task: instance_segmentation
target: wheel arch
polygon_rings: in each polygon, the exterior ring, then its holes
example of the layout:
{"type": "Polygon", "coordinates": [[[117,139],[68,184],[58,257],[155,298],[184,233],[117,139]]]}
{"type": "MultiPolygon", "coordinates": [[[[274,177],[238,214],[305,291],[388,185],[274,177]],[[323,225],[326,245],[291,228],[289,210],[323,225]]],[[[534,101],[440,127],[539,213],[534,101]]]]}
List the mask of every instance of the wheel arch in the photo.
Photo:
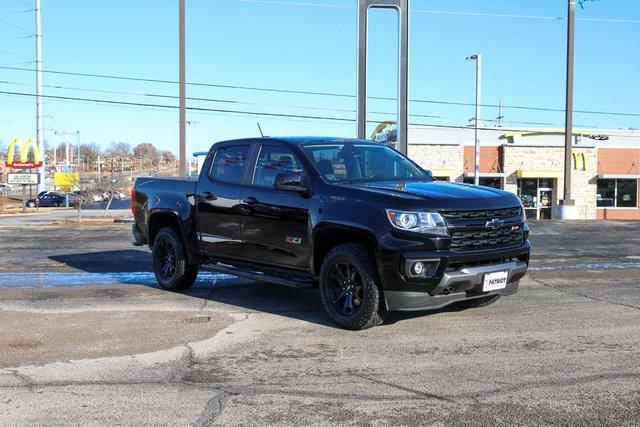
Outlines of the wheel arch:
{"type": "Polygon", "coordinates": [[[314,231],[313,239],[312,260],[312,267],[314,275],[318,276],[323,261],[327,254],[335,247],[342,244],[351,243],[360,243],[366,245],[371,249],[377,264],[378,258],[377,254],[378,250],[378,246],[377,239],[371,231],[353,226],[339,224],[326,223],[318,225],[314,231]]]}

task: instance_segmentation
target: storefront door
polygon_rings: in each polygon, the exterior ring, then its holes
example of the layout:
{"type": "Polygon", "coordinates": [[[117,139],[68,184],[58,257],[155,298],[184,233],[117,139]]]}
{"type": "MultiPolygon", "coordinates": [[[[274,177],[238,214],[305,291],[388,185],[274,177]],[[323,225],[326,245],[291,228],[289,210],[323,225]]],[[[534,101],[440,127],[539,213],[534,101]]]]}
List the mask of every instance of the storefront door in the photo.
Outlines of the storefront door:
{"type": "Polygon", "coordinates": [[[551,219],[552,212],[553,196],[553,190],[549,188],[538,188],[538,219],[551,219]]]}

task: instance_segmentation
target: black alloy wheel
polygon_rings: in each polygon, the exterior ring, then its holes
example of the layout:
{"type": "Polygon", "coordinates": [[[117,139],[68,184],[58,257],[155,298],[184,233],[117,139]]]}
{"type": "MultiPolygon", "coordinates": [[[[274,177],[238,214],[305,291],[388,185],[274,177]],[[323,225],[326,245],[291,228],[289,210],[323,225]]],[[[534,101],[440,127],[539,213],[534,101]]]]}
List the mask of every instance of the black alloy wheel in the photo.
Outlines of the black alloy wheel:
{"type": "Polygon", "coordinates": [[[152,249],[154,273],[158,282],[162,288],[172,291],[181,291],[189,288],[196,282],[199,267],[198,264],[193,264],[189,263],[182,240],[176,231],[171,228],[167,227],[160,230],[154,240],[152,249]]]}
{"type": "Polygon", "coordinates": [[[154,253],[155,258],[156,257],[159,264],[159,272],[163,279],[170,279],[174,275],[176,267],[176,252],[175,248],[172,244],[168,239],[161,239],[158,245],[157,249],[154,253]]]}
{"type": "Polygon", "coordinates": [[[367,245],[356,243],[346,243],[335,247],[325,256],[319,273],[319,287],[321,299],[325,310],[329,317],[339,325],[347,329],[360,330],[372,327],[382,323],[386,314],[386,308],[383,298],[382,288],[371,248],[367,245]]]}
{"type": "Polygon", "coordinates": [[[338,262],[333,265],[330,271],[329,276],[330,281],[329,286],[331,294],[331,302],[335,310],[339,313],[345,316],[351,316],[361,308],[363,299],[363,290],[362,281],[355,267],[350,261],[346,261],[338,262]]]}

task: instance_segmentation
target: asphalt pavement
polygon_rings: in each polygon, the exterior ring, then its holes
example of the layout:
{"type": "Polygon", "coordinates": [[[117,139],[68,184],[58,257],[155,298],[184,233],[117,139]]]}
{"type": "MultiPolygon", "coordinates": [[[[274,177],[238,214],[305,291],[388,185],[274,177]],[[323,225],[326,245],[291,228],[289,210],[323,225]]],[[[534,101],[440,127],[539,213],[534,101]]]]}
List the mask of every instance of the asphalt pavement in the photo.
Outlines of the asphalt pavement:
{"type": "Polygon", "coordinates": [[[361,332],[344,331],[328,321],[322,310],[317,291],[278,287],[211,273],[202,273],[196,285],[186,293],[169,293],[158,288],[152,276],[149,251],[129,244],[129,224],[16,224],[0,216],[0,425],[46,424],[296,424],[637,425],[640,420],[640,222],[549,222],[532,224],[533,256],[530,273],[523,279],[518,293],[484,308],[459,310],[454,307],[429,313],[393,314],[384,325],[361,332]]]}

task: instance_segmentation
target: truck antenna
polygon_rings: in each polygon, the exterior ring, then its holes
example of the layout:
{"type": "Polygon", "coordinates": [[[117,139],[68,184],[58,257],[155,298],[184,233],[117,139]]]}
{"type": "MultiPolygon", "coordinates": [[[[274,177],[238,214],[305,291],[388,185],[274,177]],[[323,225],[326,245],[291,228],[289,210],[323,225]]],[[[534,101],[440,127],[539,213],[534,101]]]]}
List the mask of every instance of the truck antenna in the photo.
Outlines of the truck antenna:
{"type": "Polygon", "coordinates": [[[261,135],[261,137],[264,137],[264,135],[259,122],[257,122],[257,124],[259,131],[261,135]]]}

